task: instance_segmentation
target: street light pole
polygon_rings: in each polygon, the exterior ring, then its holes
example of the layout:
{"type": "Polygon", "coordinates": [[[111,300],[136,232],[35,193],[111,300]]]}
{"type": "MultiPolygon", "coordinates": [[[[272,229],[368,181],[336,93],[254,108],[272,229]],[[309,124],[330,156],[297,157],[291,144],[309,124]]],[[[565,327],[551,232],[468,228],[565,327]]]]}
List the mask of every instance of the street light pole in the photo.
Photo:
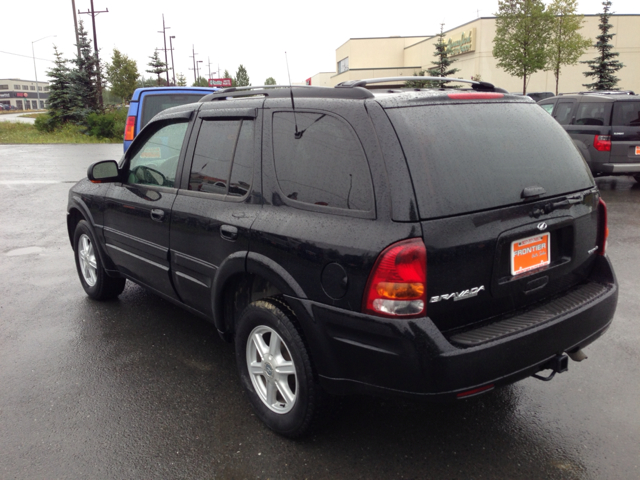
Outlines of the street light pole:
{"type": "Polygon", "coordinates": [[[166,74],[166,79],[167,85],[169,84],[168,63],[167,55],[166,42],[166,30],[171,28],[165,26],[164,14],[162,14],[163,24],[163,31],[157,33],[163,33],[164,47],[165,58],[166,74]]]}
{"type": "Polygon", "coordinates": [[[36,86],[37,100],[37,109],[40,109],[40,99],[38,82],[37,77],[37,71],[35,59],[34,47],[34,43],[35,43],[42,40],[47,38],[56,37],[56,35],[51,35],[39,39],[35,41],[32,41],[32,54],[34,66],[34,70],[36,86]]]}
{"type": "Polygon", "coordinates": [[[173,81],[173,85],[175,86],[176,84],[175,71],[173,55],[172,39],[176,38],[174,37],[176,36],[170,36],[170,47],[171,53],[173,81]]]}

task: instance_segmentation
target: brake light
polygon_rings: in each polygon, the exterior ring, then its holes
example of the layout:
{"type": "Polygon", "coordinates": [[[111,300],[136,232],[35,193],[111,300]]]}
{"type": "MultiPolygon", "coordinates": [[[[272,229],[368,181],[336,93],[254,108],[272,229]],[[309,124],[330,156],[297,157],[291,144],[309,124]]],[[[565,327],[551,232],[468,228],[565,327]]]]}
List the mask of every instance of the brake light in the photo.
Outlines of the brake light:
{"type": "Polygon", "coordinates": [[[127,141],[131,141],[134,139],[135,133],[135,116],[128,116],[126,122],[124,140],[127,141]]]}
{"type": "Polygon", "coordinates": [[[476,100],[491,99],[504,98],[504,93],[482,92],[453,92],[446,95],[452,99],[467,99],[476,100]]]}
{"type": "Polygon", "coordinates": [[[598,232],[597,241],[598,249],[597,254],[604,256],[606,252],[606,245],[608,240],[609,232],[608,225],[607,210],[606,203],[600,197],[598,207],[598,232]]]}
{"type": "Polygon", "coordinates": [[[415,238],[393,244],[388,247],[379,255],[369,276],[362,307],[364,312],[380,316],[393,317],[412,318],[425,315],[426,311],[426,247],[421,239],[415,238]]]}
{"type": "Polygon", "coordinates": [[[598,151],[611,151],[611,135],[595,135],[593,144],[594,148],[598,151]]]}

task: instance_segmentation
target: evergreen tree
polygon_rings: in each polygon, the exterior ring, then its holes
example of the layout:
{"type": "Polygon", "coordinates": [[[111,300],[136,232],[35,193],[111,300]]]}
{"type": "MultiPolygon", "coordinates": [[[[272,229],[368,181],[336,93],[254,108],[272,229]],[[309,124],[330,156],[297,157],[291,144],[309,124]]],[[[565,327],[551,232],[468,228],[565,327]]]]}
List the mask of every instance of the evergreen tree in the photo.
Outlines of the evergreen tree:
{"type": "Polygon", "coordinates": [[[47,75],[51,78],[48,102],[49,128],[53,129],[60,125],[69,121],[73,118],[72,114],[75,104],[71,94],[71,72],[67,65],[67,60],[63,59],[58,49],[54,45],[54,54],[56,58],[54,62],[54,67],[47,71],[47,75]]]}
{"type": "Polygon", "coordinates": [[[609,23],[611,0],[607,0],[601,3],[604,6],[603,11],[600,15],[600,22],[599,27],[601,34],[596,37],[597,42],[594,46],[599,52],[598,56],[592,60],[579,62],[589,65],[590,71],[582,73],[587,77],[592,77],[596,82],[582,85],[589,89],[596,90],[615,90],[619,80],[614,74],[625,66],[616,58],[620,54],[611,51],[613,47],[610,42],[615,34],[608,33],[613,26],[609,23]]]}
{"type": "Polygon", "coordinates": [[[136,86],[139,75],[136,62],[121,53],[118,49],[114,48],[111,63],[106,66],[107,77],[111,85],[111,92],[114,96],[118,97],[124,101],[128,101],[132,96],[136,86]]]}
{"type": "Polygon", "coordinates": [[[264,85],[277,85],[276,80],[272,77],[270,77],[266,79],[264,85]]]}
{"type": "MultiPolygon", "coordinates": [[[[444,40],[444,23],[442,23],[440,32],[438,35],[438,40],[435,45],[435,51],[433,56],[437,57],[437,61],[430,62],[435,66],[428,69],[428,76],[449,77],[460,71],[456,68],[450,68],[451,66],[457,59],[453,59],[449,58],[447,50],[447,45],[444,40]]],[[[438,86],[441,88],[448,82],[434,82],[438,86]]]]}
{"type": "Polygon", "coordinates": [[[157,85],[160,86],[167,82],[161,78],[161,75],[167,71],[167,67],[166,63],[161,60],[157,50],[155,50],[153,56],[148,57],[151,61],[147,65],[152,68],[145,72],[157,75],[157,85]]]}
{"type": "Polygon", "coordinates": [[[181,73],[180,72],[177,76],[177,86],[181,86],[182,87],[187,86],[187,82],[185,76],[181,73]]]}
{"type": "Polygon", "coordinates": [[[235,78],[232,77],[228,70],[225,69],[223,74],[223,78],[231,79],[232,81],[232,87],[236,87],[237,86],[235,78]]]}
{"type": "Polygon", "coordinates": [[[549,7],[549,11],[554,15],[553,19],[553,23],[548,45],[548,53],[547,64],[544,70],[549,70],[553,71],[556,81],[555,93],[558,94],[559,86],[559,79],[562,65],[576,65],[580,56],[585,52],[591,42],[580,35],[579,31],[582,27],[583,17],[576,14],[577,8],[577,0],[554,0],[549,7]]]}
{"type": "Polygon", "coordinates": [[[493,56],[498,60],[497,66],[503,69],[511,75],[523,78],[523,94],[526,94],[527,80],[535,72],[543,69],[547,63],[547,46],[553,20],[551,13],[546,9],[542,0],[498,0],[499,11],[496,15],[496,34],[494,38],[493,56]]]}
{"type": "Polygon", "coordinates": [[[73,61],[75,68],[71,70],[71,93],[74,104],[72,111],[75,121],[82,122],[91,113],[100,111],[98,68],[97,59],[92,51],[91,42],[88,38],[88,34],[81,20],[78,30],[78,46],[80,53],[73,61]]]}
{"type": "MultiPolygon", "coordinates": [[[[416,89],[423,88],[433,88],[437,86],[436,82],[432,82],[427,80],[409,80],[403,85],[407,88],[412,88],[416,89]]],[[[427,72],[425,70],[421,70],[417,72],[414,72],[413,76],[427,76],[427,72]]]]}
{"type": "Polygon", "coordinates": [[[245,86],[250,86],[250,80],[247,72],[245,68],[241,63],[237,71],[235,78],[235,82],[236,86],[240,87],[245,86]]]}

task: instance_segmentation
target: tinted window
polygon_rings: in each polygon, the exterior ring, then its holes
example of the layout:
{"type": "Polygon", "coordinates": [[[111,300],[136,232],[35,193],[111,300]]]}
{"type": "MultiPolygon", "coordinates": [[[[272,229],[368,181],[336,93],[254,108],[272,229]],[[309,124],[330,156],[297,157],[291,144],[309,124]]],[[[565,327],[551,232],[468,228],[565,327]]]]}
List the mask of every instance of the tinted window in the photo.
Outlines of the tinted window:
{"type": "Polygon", "coordinates": [[[205,94],[158,94],[154,95],[148,94],[143,97],[140,130],[158,113],[172,107],[196,102],[202,98],[205,94]]]}
{"type": "Polygon", "coordinates": [[[559,102],[555,111],[554,117],[560,124],[565,125],[570,123],[571,119],[570,114],[574,104],[574,102],[559,102]]]}
{"type": "Polygon", "coordinates": [[[235,196],[244,196],[249,191],[253,169],[253,121],[245,120],[204,120],[200,129],[195,149],[188,188],[191,190],[235,196]]]}
{"type": "Polygon", "coordinates": [[[198,137],[191,170],[189,184],[189,189],[212,193],[226,194],[231,163],[241,122],[237,121],[203,121],[198,137]]]}
{"type": "Polygon", "coordinates": [[[640,126],[640,101],[633,102],[615,102],[613,109],[613,115],[612,124],[616,126],[640,126]]]}
{"type": "Polygon", "coordinates": [[[592,187],[593,182],[585,163],[562,127],[535,104],[453,104],[387,109],[407,158],[422,218],[434,218],[522,203],[521,193],[525,187],[540,186],[546,190],[546,197],[592,187]]]}
{"type": "Polygon", "coordinates": [[[281,190],[290,199],[310,204],[355,210],[370,211],[373,205],[371,180],[367,162],[358,139],[347,124],[329,115],[317,113],[296,113],[298,129],[304,133],[298,140],[294,137],[295,127],[293,114],[281,112],[274,114],[273,120],[274,154],[277,179],[281,190]]]}
{"type": "Polygon", "coordinates": [[[575,125],[605,125],[605,113],[609,104],[602,102],[583,102],[579,104],[576,114],[575,125]]]}
{"type": "Polygon", "coordinates": [[[136,153],[130,158],[128,182],[135,184],[156,185],[170,187],[174,186],[180,151],[183,143],[188,123],[184,122],[167,124],[151,135],[147,140],[137,144],[136,153]]]}

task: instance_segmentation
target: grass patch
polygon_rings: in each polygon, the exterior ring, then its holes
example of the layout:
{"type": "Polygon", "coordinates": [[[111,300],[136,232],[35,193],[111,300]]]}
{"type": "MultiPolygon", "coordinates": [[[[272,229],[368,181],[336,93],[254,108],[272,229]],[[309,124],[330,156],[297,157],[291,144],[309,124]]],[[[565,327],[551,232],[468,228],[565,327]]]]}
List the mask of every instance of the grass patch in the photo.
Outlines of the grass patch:
{"type": "Polygon", "coordinates": [[[20,115],[20,117],[25,118],[36,118],[43,114],[46,114],[46,111],[43,111],[39,113],[31,113],[20,115]]]}
{"type": "Polygon", "coordinates": [[[0,121],[0,144],[61,144],[65,143],[78,144],[107,143],[121,143],[123,140],[103,139],[81,133],[82,128],[78,126],[68,124],[57,130],[50,133],[40,132],[31,124],[0,121]]]}

